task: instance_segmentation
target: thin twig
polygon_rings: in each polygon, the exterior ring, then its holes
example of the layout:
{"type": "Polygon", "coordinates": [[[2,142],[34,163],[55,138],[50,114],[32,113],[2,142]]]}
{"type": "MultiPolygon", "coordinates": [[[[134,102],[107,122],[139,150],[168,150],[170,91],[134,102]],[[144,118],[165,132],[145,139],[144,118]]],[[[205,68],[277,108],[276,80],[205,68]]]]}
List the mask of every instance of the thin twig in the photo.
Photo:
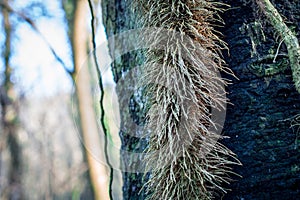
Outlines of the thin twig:
{"type": "Polygon", "coordinates": [[[273,62],[274,64],[276,61],[276,59],[277,57],[281,46],[284,41],[284,39],[282,39],[278,46],[276,53],[274,57],[273,62]]]}
{"type": "Polygon", "coordinates": [[[113,199],[112,194],[113,171],[113,168],[109,160],[108,152],[107,148],[108,144],[108,131],[105,125],[105,117],[104,102],[103,104],[104,98],[104,90],[103,81],[97,56],[96,52],[95,29],[95,24],[96,16],[95,18],[94,8],[93,4],[91,0],[88,0],[90,10],[91,14],[91,18],[92,38],[93,52],[94,62],[95,62],[98,79],[98,83],[100,88],[100,96],[99,105],[100,103],[101,118],[100,116],[101,123],[105,137],[104,148],[105,155],[107,162],[108,165],[110,169],[109,191],[109,196],[111,200],[113,199]]]}
{"type": "Polygon", "coordinates": [[[5,3],[1,1],[0,4],[0,6],[12,13],[15,14],[30,25],[33,30],[39,35],[46,44],[55,58],[63,67],[66,72],[67,73],[72,76],[74,72],[74,70],[70,70],[67,66],[63,61],[61,57],[60,58],[54,49],[51,45],[47,40],[45,37],[39,30],[33,21],[33,20],[28,17],[22,13],[15,10],[12,7],[5,3]]]}

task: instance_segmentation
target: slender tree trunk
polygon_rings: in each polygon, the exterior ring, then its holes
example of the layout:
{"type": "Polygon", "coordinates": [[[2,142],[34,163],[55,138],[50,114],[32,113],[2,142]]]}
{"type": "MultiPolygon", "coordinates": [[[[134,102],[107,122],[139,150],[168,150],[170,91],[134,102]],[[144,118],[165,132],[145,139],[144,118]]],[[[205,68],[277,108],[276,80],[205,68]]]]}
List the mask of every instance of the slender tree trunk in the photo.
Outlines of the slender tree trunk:
{"type": "MultiPolygon", "coordinates": [[[[4,79],[3,89],[1,90],[2,94],[0,96],[1,97],[2,115],[3,131],[2,133],[6,139],[6,145],[9,149],[10,155],[10,166],[8,178],[9,179],[8,186],[8,193],[7,197],[12,200],[17,199],[24,199],[21,182],[22,174],[22,158],[21,147],[19,143],[18,136],[18,110],[17,97],[14,89],[14,85],[12,81],[12,72],[13,70],[10,65],[10,61],[12,50],[12,40],[11,42],[12,28],[9,12],[5,8],[2,11],[4,23],[5,35],[4,61],[5,66],[4,79]]],[[[8,0],[5,0],[5,3],[8,4],[8,0]]]]}
{"type": "Polygon", "coordinates": [[[80,118],[80,123],[81,127],[85,153],[89,168],[90,179],[94,190],[95,199],[100,200],[104,200],[109,199],[108,192],[108,171],[106,166],[101,161],[103,161],[105,157],[103,154],[103,142],[101,145],[97,121],[95,113],[91,91],[91,80],[88,65],[86,61],[87,57],[88,31],[88,22],[87,18],[88,14],[88,5],[86,0],[78,0],[75,6],[72,42],[75,71],[73,78],[75,84],[80,118]]]}

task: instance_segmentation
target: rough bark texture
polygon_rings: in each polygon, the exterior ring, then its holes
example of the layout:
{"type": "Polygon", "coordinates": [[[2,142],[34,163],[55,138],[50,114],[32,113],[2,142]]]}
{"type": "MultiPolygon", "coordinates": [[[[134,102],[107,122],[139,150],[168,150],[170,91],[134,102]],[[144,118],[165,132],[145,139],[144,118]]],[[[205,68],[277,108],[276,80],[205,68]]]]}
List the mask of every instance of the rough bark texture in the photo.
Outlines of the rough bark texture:
{"type": "Polygon", "coordinates": [[[264,15],[266,16],[276,32],[278,33],[284,42],[287,48],[289,59],[290,66],[292,70],[293,78],[297,90],[300,94],[300,49],[298,40],[295,34],[286,24],[283,19],[274,6],[269,0],[258,0],[256,1],[264,15]]]}
{"type": "MultiPolygon", "coordinates": [[[[103,22],[106,28],[107,37],[110,37],[128,30],[136,28],[136,15],[132,13],[130,7],[131,1],[111,0],[113,1],[102,1],[103,18],[103,22]]],[[[135,79],[122,79],[123,75],[143,61],[142,55],[140,51],[136,51],[122,55],[113,61],[112,68],[115,82],[118,84],[117,93],[121,110],[122,105],[129,106],[128,95],[134,94],[134,89],[137,83],[135,79]]],[[[128,130],[132,130],[128,121],[132,120],[138,124],[141,122],[142,116],[141,108],[138,106],[138,102],[142,100],[137,96],[133,96],[130,100],[130,108],[129,113],[121,113],[121,130],[120,135],[122,142],[122,150],[126,150],[132,152],[142,152],[145,147],[145,142],[131,136],[134,132],[130,134],[128,130]]],[[[142,178],[143,174],[139,173],[122,173],[123,177],[123,199],[145,199],[145,196],[143,192],[139,194],[139,191],[143,185],[142,178]]],[[[121,160],[121,165],[125,166],[128,165],[129,158],[122,157],[121,160]]],[[[109,47],[111,55],[115,54],[115,44],[109,44],[109,47]]],[[[118,44],[122,49],[123,44],[118,44]]],[[[121,152],[121,157],[124,156],[121,152]]]]}
{"type": "MultiPolygon", "coordinates": [[[[253,24],[257,19],[249,5],[238,1],[228,1],[231,6],[235,8],[225,13],[224,17],[226,25],[223,31],[226,41],[229,45],[230,55],[227,59],[228,64],[240,80],[234,80],[234,83],[228,87],[229,94],[228,96],[233,105],[228,106],[226,122],[224,129],[224,134],[232,137],[226,141],[226,145],[237,154],[243,165],[235,170],[244,177],[231,186],[233,191],[228,194],[225,199],[231,200],[238,199],[299,199],[300,195],[300,177],[299,164],[300,156],[299,141],[296,145],[296,135],[290,127],[290,121],[285,119],[291,118],[299,113],[300,103],[300,96],[297,92],[293,84],[292,73],[289,67],[284,66],[286,57],[278,57],[276,62],[282,70],[274,74],[261,73],[261,70],[271,69],[273,66],[272,60],[264,59],[258,59],[258,55],[251,57],[252,48],[251,41],[256,38],[251,38],[250,30],[243,31],[242,28],[246,24],[250,25],[248,29],[253,29],[253,24]]],[[[270,53],[270,49],[276,50],[279,42],[274,43],[273,34],[274,30],[268,24],[263,30],[267,41],[258,41],[257,52],[260,58],[267,58],[270,53]]],[[[286,2],[282,1],[276,5],[280,8],[288,9],[286,2]]],[[[299,3],[297,8],[293,8],[300,10],[299,3]]]]}
{"type": "MultiPolygon", "coordinates": [[[[238,199],[300,199],[300,159],[299,140],[296,139],[296,135],[290,127],[290,123],[287,119],[299,114],[300,104],[300,96],[293,84],[292,75],[287,56],[282,54],[287,52],[282,45],[279,55],[273,64],[274,56],[280,41],[275,42],[274,30],[266,23],[258,23],[257,15],[257,8],[254,1],[228,0],[223,2],[230,4],[232,8],[223,15],[226,25],[221,30],[230,49],[230,55],[224,58],[239,80],[233,79],[233,84],[228,87],[228,96],[233,105],[228,105],[227,116],[224,129],[224,134],[232,137],[224,141],[229,148],[237,154],[244,166],[235,169],[243,178],[239,179],[229,187],[233,190],[225,195],[225,199],[231,200],[238,199]]],[[[117,0],[113,1],[102,1],[103,16],[107,34],[109,36],[135,27],[135,16],[131,12],[129,6],[132,1],[117,0]]],[[[123,190],[125,199],[144,199],[143,193],[137,194],[142,184],[141,175],[125,173],[123,179],[124,183],[123,190]]],[[[140,62],[142,57],[136,52],[122,56],[113,63],[114,78],[116,82],[120,79],[121,75],[140,62]]],[[[296,12],[300,7],[297,1],[282,1],[275,3],[281,14],[285,15],[291,26],[299,27],[299,17],[296,12]]],[[[137,151],[141,150],[138,140],[120,132],[124,149],[137,151]]],[[[121,98],[128,93],[132,93],[133,81],[121,87],[118,93],[120,102],[125,101],[121,98]]],[[[139,113],[140,109],[136,104],[132,108],[132,113],[139,113]]],[[[141,115],[136,114],[132,117],[138,121],[141,115]]],[[[122,119],[124,124],[127,116],[123,115],[122,119]]],[[[113,55],[113,44],[109,44],[113,55]]],[[[299,34],[299,29],[295,29],[299,34]]]]}

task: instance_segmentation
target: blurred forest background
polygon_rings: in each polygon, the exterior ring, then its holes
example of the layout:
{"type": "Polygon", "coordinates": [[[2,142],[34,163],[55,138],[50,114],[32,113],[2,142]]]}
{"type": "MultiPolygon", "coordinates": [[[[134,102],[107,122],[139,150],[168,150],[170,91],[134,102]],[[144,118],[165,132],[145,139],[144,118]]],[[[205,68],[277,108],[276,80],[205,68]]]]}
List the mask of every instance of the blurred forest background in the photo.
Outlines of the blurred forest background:
{"type": "MultiPolygon", "coordinates": [[[[96,70],[87,59],[88,55],[92,50],[92,42],[91,13],[95,14],[95,30],[97,45],[104,41],[105,37],[101,19],[100,1],[90,1],[93,5],[93,13],[89,8],[88,0],[29,0],[25,1],[17,0],[0,0],[0,43],[1,47],[0,72],[0,109],[1,113],[0,134],[0,199],[108,199],[108,168],[101,162],[104,158],[101,140],[99,132],[99,111],[98,100],[99,90],[97,83],[96,70]]],[[[111,82],[105,80],[105,88],[111,88],[111,82]]],[[[107,55],[107,49],[103,47],[101,55],[107,55]]],[[[108,55],[100,59],[109,59],[108,55]]]]}

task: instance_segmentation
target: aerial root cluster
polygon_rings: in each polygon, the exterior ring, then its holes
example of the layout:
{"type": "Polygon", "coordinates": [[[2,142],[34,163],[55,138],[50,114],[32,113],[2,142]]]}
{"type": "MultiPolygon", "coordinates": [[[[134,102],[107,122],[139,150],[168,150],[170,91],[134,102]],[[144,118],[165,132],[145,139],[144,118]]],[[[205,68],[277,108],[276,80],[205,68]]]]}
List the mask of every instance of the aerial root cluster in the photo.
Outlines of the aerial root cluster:
{"type": "Polygon", "coordinates": [[[150,133],[146,159],[147,169],[152,172],[149,179],[144,187],[150,199],[212,199],[226,192],[224,186],[230,183],[233,173],[232,166],[239,163],[234,153],[217,140],[223,137],[216,130],[221,127],[213,120],[213,110],[224,110],[227,101],[224,88],[228,81],[221,78],[218,72],[222,71],[233,75],[230,69],[226,67],[221,55],[221,50],[226,48],[226,44],[218,37],[219,33],[213,27],[223,23],[218,13],[223,11],[225,5],[208,0],[136,0],[133,8],[144,10],[143,16],[140,20],[140,24],[145,28],[156,27],[156,33],[145,36],[149,47],[146,53],[146,62],[142,69],[142,75],[139,81],[141,85],[145,85],[151,106],[147,114],[146,131],[150,133]]]}

